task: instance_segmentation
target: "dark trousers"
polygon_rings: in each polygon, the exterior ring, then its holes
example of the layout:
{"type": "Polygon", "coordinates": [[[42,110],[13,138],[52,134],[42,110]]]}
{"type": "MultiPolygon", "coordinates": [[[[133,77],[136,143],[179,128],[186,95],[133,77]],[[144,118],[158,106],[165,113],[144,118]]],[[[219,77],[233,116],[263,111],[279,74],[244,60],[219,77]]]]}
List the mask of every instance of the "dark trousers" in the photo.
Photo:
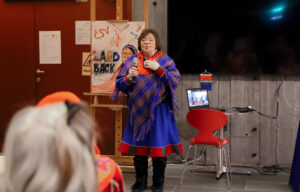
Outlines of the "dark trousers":
{"type": "MultiPolygon", "coordinates": [[[[135,156],[134,159],[134,165],[136,172],[136,181],[134,185],[132,186],[132,190],[133,192],[137,192],[145,190],[147,187],[148,167],[148,157],[146,156],[135,156]]],[[[165,157],[152,157],[153,169],[153,178],[152,176],[153,182],[152,187],[152,191],[158,192],[163,190],[164,181],[167,158],[165,157]]]]}
{"type": "Polygon", "coordinates": [[[154,157],[152,158],[153,166],[153,178],[152,176],[153,182],[151,190],[156,192],[163,191],[164,180],[165,176],[165,171],[166,167],[167,159],[166,157],[154,157]]]}
{"type": "Polygon", "coordinates": [[[146,156],[135,156],[133,160],[134,160],[134,165],[136,173],[136,181],[132,187],[132,192],[141,192],[147,188],[147,184],[148,170],[148,157],[146,156]]]}

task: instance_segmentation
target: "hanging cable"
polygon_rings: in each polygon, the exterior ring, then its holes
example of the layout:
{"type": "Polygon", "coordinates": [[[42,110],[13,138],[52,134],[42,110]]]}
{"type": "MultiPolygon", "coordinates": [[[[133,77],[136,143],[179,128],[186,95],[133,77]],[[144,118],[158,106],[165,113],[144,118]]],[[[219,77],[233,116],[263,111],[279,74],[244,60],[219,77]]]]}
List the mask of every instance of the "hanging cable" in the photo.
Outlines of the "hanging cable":
{"type": "Polygon", "coordinates": [[[290,173],[290,168],[285,168],[281,167],[278,165],[273,165],[269,166],[265,166],[261,168],[251,167],[257,170],[259,174],[266,175],[270,175],[270,176],[274,175],[278,175],[276,174],[280,172],[290,173]]]}
{"type": "Polygon", "coordinates": [[[245,107],[234,107],[235,110],[241,113],[250,112],[254,111],[254,112],[258,113],[258,114],[268,118],[274,119],[278,119],[277,118],[279,114],[279,91],[282,85],[284,80],[282,80],[275,92],[276,102],[276,111],[275,116],[268,115],[261,113],[262,112],[255,110],[257,109],[253,109],[251,106],[245,107]]]}

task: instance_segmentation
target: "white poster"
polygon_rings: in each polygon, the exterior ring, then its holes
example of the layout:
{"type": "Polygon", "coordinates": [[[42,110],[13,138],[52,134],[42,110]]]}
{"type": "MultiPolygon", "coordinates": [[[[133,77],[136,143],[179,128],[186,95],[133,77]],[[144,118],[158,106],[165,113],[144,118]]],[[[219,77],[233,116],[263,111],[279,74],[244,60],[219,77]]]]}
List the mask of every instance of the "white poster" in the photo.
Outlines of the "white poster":
{"type": "Polygon", "coordinates": [[[89,45],[90,43],[90,21],[75,21],[75,41],[77,45],[89,45]]]}
{"type": "Polygon", "coordinates": [[[95,93],[112,93],[115,87],[115,81],[116,77],[119,73],[122,67],[121,54],[122,48],[129,45],[133,46],[137,49],[138,38],[145,26],[144,22],[118,22],[100,21],[92,22],[92,80],[91,91],[95,93]]]}
{"type": "Polygon", "coordinates": [[[40,60],[40,64],[61,64],[61,32],[59,31],[39,31],[39,48],[40,60]]]}

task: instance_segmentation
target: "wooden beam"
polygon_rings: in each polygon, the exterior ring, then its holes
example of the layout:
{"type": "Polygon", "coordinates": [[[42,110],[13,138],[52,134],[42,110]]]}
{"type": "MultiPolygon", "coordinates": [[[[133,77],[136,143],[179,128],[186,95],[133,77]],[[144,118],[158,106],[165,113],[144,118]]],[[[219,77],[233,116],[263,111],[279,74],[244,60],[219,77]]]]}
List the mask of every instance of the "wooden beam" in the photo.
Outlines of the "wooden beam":
{"type": "Polygon", "coordinates": [[[117,0],[116,3],[116,20],[123,20],[123,0],[117,0]]]}
{"type": "Polygon", "coordinates": [[[96,0],[90,0],[90,21],[95,21],[96,19],[96,0]]]}
{"type": "Polygon", "coordinates": [[[144,0],[144,14],[145,28],[149,28],[148,27],[149,13],[148,0],[144,0]]]}
{"type": "MultiPolygon", "coordinates": [[[[90,37],[90,43],[91,59],[92,57],[92,42],[91,44],[92,40],[92,22],[95,21],[96,21],[96,0],[90,0],[90,34],[91,32],[90,37]]],[[[90,91],[92,91],[92,66],[89,67],[91,67],[90,82],[90,91]]],[[[91,112],[94,117],[95,115],[95,109],[92,109],[91,112]]],[[[92,101],[92,97],[90,97],[90,103],[94,102],[92,101]]]]}
{"type": "Polygon", "coordinates": [[[118,157],[122,156],[122,154],[118,149],[122,141],[122,108],[121,110],[115,111],[115,156],[120,156],[118,157]]]}

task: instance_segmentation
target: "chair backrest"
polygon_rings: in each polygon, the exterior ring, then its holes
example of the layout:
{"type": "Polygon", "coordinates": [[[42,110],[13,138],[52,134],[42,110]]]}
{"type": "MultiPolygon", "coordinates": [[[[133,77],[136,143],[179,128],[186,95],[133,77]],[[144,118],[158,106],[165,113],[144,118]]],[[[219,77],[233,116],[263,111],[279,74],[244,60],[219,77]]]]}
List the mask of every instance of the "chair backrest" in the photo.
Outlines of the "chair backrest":
{"type": "Polygon", "coordinates": [[[186,118],[190,125],[199,130],[200,132],[197,136],[191,139],[191,143],[200,142],[200,140],[204,141],[204,144],[215,144],[217,141],[217,137],[213,135],[213,132],[225,126],[228,120],[227,116],[222,112],[217,110],[211,109],[196,109],[189,111],[186,117],[186,118]]]}

